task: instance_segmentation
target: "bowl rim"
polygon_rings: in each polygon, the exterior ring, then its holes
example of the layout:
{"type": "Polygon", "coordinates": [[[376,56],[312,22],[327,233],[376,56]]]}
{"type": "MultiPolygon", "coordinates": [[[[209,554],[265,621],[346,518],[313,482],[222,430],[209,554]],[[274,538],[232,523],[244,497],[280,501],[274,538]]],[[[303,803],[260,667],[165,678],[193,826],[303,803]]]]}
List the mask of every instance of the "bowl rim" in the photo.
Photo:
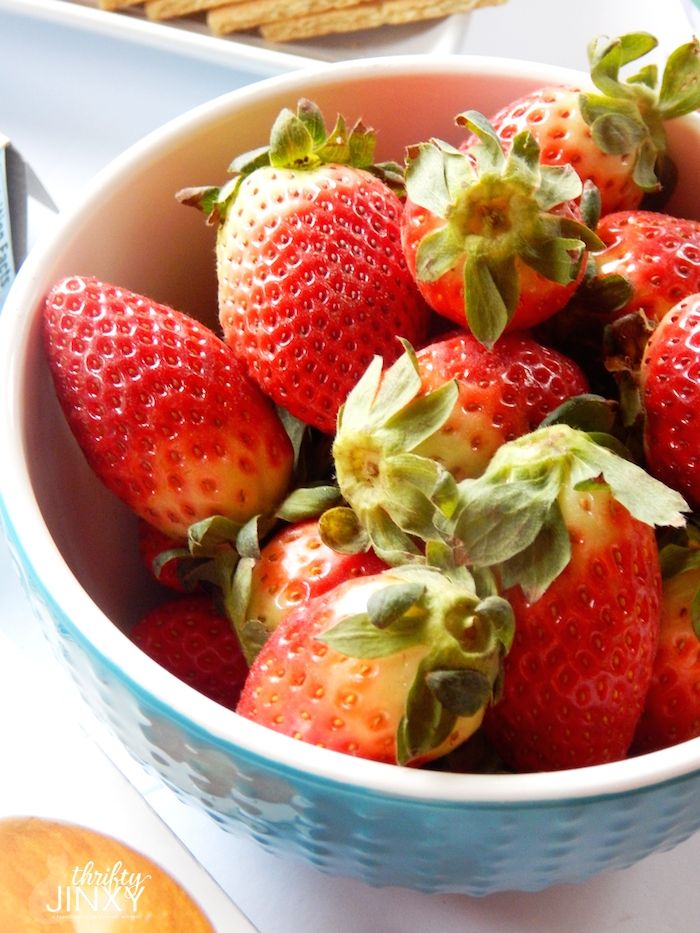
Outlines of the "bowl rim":
{"type": "Polygon", "coordinates": [[[63,242],[77,229],[85,206],[99,199],[100,191],[154,153],[165,150],[184,133],[204,127],[240,105],[254,103],[276,94],[301,95],[310,84],[360,80],[412,73],[477,74],[481,76],[526,78],[536,84],[586,84],[589,77],[580,71],[522,60],[480,56],[445,56],[405,55],[317,65],[254,82],[190,109],[145,136],[107,164],[88,183],[75,204],[60,215],[49,231],[35,244],[12,285],[0,318],[0,444],[5,460],[0,481],[0,515],[11,551],[30,579],[29,584],[85,645],[132,690],[223,748],[258,758],[266,766],[299,773],[307,780],[330,782],[356,792],[442,804],[515,806],[626,794],[689,776],[700,769],[700,737],[658,752],[611,763],[563,771],[522,774],[468,774],[405,768],[354,758],[280,735],[219,706],[167,672],[138,649],[93,602],[72,573],[55,544],[33,496],[22,443],[24,421],[18,389],[33,334],[34,317],[24,309],[38,307],[43,298],[42,269],[61,254],[63,242]]]}

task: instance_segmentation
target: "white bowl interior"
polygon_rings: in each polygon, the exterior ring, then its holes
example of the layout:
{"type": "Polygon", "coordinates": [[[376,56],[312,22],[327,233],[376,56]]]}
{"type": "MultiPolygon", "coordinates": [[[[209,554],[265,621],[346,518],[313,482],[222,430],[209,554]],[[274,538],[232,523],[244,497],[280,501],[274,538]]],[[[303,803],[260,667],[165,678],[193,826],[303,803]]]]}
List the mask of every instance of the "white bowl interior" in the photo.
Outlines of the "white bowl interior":
{"type": "MultiPolygon", "coordinates": [[[[524,63],[477,59],[411,57],[350,63],[268,80],[200,107],[146,138],[105,170],[86,189],[84,202],[63,218],[54,233],[33,251],[15,284],[1,319],[0,372],[4,381],[0,446],[4,452],[4,504],[10,521],[49,592],[90,641],[136,679],[148,672],[154,691],[188,715],[206,717],[234,741],[244,741],[301,766],[325,768],[340,779],[353,779],[341,757],[278,739],[199,698],[164,672],[156,671],[104,617],[126,632],[143,610],[161,595],[151,583],[135,552],[135,520],[93,476],[68,431],[56,401],[41,347],[39,316],[43,296],[57,279],[68,274],[91,274],[139,291],[216,324],[214,231],[197,211],[179,205],[174,194],[184,186],[223,182],[232,156],[265,143],[272,120],[283,106],[294,107],[299,96],[311,97],[322,107],[329,123],[340,110],[350,121],[359,117],[379,130],[378,158],[402,159],[405,145],[433,136],[459,141],[453,117],[471,107],[488,114],[509,100],[541,84],[582,82],[578,73],[524,63]]],[[[516,776],[510,790],[515,796],[584,794],[601,787],[609,791],[678,774],[700,763],[699,743],[687,743],[683,750],[597,769],[595,776],[572,772],[556,776],[516,776]]],[[[700,138],[700,119],[677,121],[670,129],[673,150],[679,155],[682,176],[673,209],[700,218],[700,185],[696,184],[693,154],[700,138]]],[[[403,790],[503,798],[504,788],[475,776],[457,790],[449,775],[411,773],[401,776],[403,790]]],[[[351,770],[356,779],[392,787],[386,767],[357,762],[351,770]]]]}

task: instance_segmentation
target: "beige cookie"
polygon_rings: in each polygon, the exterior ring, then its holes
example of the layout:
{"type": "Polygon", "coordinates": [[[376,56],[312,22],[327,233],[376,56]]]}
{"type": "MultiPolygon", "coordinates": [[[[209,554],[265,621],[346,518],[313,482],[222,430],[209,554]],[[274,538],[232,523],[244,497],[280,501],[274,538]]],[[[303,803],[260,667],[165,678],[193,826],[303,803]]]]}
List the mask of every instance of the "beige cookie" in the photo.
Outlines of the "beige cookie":
{"type": "Polygon", "coordinates": [[[218,6],[207,14],[207,24],[214,34],[219,35],[246,30],[281,20],[294,20],[312,15],[319,15],[319,11],[328,12],[357,7],[358,0],[244,0],[234,3],[229,2],[224,6],[218,6]]]}
{"type": "Polygon", "coordinates": [[[496,5],[506,0],[376,0],[372,2],[361,3],[348,9],[318,12],[306,16],[290,17],[263,25],[260,30],[263,38],[273,42],[285,42],[297,39],[306,39],[332,33],[345,33],[359,30],[372,29],[387,25],[397,25],[431,19],[442,18],[456,13],[465,12],[484,5],[496,5]]]}
{"type": "Polygon", "coordinates": [[[144,2],[144,0],[98,0],[98,4],[101,9],[111,11],[125,9],[132,7],[141,6],[144,2]]]}

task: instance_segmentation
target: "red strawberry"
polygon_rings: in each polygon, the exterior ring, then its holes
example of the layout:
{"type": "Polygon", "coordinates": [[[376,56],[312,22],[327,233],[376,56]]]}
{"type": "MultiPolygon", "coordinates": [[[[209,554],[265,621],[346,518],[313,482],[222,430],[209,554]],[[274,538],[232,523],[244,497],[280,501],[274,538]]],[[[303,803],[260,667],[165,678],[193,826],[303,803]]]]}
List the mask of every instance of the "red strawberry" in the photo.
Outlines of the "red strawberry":
{"type": "Polygon", "coordinates": [[[498,446],[537,427],[542,419],[570,397],[586,392],[586,380],[578,367],[559,354],[540,345],[525,333],[506,334],[489,351],[474,336],[459,332],[416,353],[407,345],[405,354],[387,370],[377,358],[348,397],[342,411],[333,449],[337,483],[355,519],[340,508],[322,515],[320,526],[324,540],[338,548],[371,546],[387,563],[396,564],[421,552],[424,542],[443,539],[443,514],[456,497],[455,483],[482,473],[498,446]]]}
{"type": "Polygon", "coordinates": [[[700,736],[700,639],[698,635],[698,594],[700,590],[700,550],[674,547],[672,555],[661,552],[664,574],[660,637],[654,664],[651,684],[647,694],[643,713],[638,725],[631,751],[636,754],[658,750],[700,736]]]}
{"type": "Polygon", "coordinates": [[[629,293],[625,301],[616,303],[607,318],[612,320],[633,312],[642,311],[651,322],[659,322],[666,312],[683,298],[700,290],[700,221],[674,217],[663,213],[640,210],[616,212],[603,217],[595,230],[605,245],[605,249],[594,255],[593,260],[596,276],[588,286],[595,289],[593,296],[597,308],[605,304],[607,285],[611,282],[617,296],[622,283],[629,293]]]}
{"type": "Polygon", "coordinates": [[[416,448],[415,453],[437,460],[459,481],[482,473],[498,446],[538,427],[544,418],[566,400],[587,391],[587,381],[581,369],[565,356],[540,344],[526,332],[506,333],[490,351],[467,332],[428,345],[416,353],[421,383],[421,394],[425,395],[450,379],[456,379],[458,390],[457,401],[447,420],[435,433],[416,448]]]}
{"type": "Polygon", "coordinates": [[[490,118],[500,138],[508,143],[524,130],[530,131],[538,141],[543,163],[554,166],[573,165],[583,181],[592,181],[600,189],[602,214],[638,207],[645,193],[657,191],[664,184],[672,188],[673,172],[666,151],[666,141],[663,123],[700,107],[700,64],[697,39],[682,46],[669,57],[659,90],[656,66],[648,66],[628,81],[620,78],[620,69],[646,55],[658,44],[649,34],[628,34],[612,40],[602,37],[589,46],[589,58],[595,91],[582,93],[579,87],[543,87],[510,103],[490,118]]]}
{"type": "Polygon", "coordinates": [[[510,609],[496,596],[480,602],[471,589],[432,569],[406,567],[374,575],[351,579],[288,614],[267,641],[252,666],[237,709],[240,714],[288,736],[351,755],[389,763],[418,765],[446,753],[469,737],[482,721],[484,709],[498,687],[502,656],[510,640],[510,609]]]}
{"type": "Polygon", "coordinates": [[[570,563],[542,596],[529,601],[519,586],[504,591],[515,611],[516,631],[511,662],[506,668],[503,700],[492,712],[486,730],[506,761],[521,772],[585,766],[625,757],[649,686],[659,624],[660,581],[653,528],[638,522],[601,487],[600,491],[571,492],[560,500],[565,523],[572,540],[570,563]]]}
{"type": "Polygon", "coordinates": [[[647,342],[642,362],[640,378],[644,413],[644,445],[648,469],[655,476],[682,493],[694,508],[700,508],[700,433],[697,422],[700,400],[700,293],[686,298],[667,312],[647,342]]]}
{"type": "Polygon", "coordinates": [[[340,553],[327,546],[321,538],[317,519],[289,524],[268,540],[251,569],[247,602],[240,632],[244,643],[252,642],[258,646],[275,630],[287,613],[351,578],[378,573],[387,567],[371,550],[355,554],[340,553]]]}
{"type": "Polygon", "coordinates": [[[660,621],[661,580],[654,525],[682,525],[683,499],[647,475],[640,467],[593,442],[588,435],[563,425],[553,424],[500,447],[483,476],[460,484],[460,499],[454,522],[454,536],[477,569],[492,569],[515,614],[515,639],[504,665],[504,690],[500,702],[487,712],[484,728],[502,759],[517,771],[553,770],[597,764],[626,756],[650,684],[660,621]]]}
{"type": "Polygon", "coordinates": [[[135,625],[130,634],[131,640],[155,661],[178,678],[211,699],[233,710],[236,706],[248,669],[235,635],[227,619],[218,611],[209,597],[200,595],[178,597],[150,611],[135,625]]]}
{"type": "Polygon", "coordinates": [[[700,222],[693,220],[673,217],[664,213],[642,210],[614,212],[603,217],[595,228],[606,248],[590,256],[588,273],[573,300],[538,331],[538,336],[572,357],[584,368],[591,382],[604,394],[620,394],[631,413],[630,402],[638,406],[636,391],[630,396],[648,336],[663,315],[681,299],[700,289],[700,222]],[[618,373],[618,387],[611,379],[611,373],[618,373]]]}
{"type": "Polygon", "coordinates": [[[183,541],[192,522],[220,513],[239,523],[274,508],[287,491],[293,468],[293,447],[274,408],[245,373],[232,351],[205,326],[177,311],[125,289],[75,275],[57,283],[46,299],[44,318],[45,345],[59,401],[77,441],[95,472],[134,512],[172,538],[183,541]]]}
{"type": "Polygon", "coordinates": [[[285,109],[274,124],[269,150],[236,159],[232,183],[219,191],[184,192],[181,199],[215,209],[218,217],[217,257],[220,319],[225,339],[245,363],[251,376],[275,402],[306,423],[333,434],[339,407],[375,353],[393,361],[400,351],[396,335],[420,344],[427,330],[428,312],[405,265],[398,226],[402,208],[399,198],[373,170],[374,135],[359,123],[349,134],[341,118],[330,135],[326,133],[320,112],[311,102],[301,101],[296,115],[285,109]]]}
{"type": "Polygon", "coordinates": [[[565,305],[581,280],[587,247],[598,248],[601,242],[578,219],[573,201],[583,192],[580,180],[571,166],[553,168],[539,164],[539,148],[529,131],[518,135],[507,157],[498,138],[482,115],[470,110],[456,119],[479,137],[480,142],[462,153],[438,139],[409,148],[406,172],[407,199],[402,222],[402,240],[408,264],[425,299],[440,314],[467,327],[483,344],[492,345],[506,328],[529,328],[549,317],[565,305]]]}
{"type": "Polygon", "coordinates": [[[526,129],[533,133],[540,146],[542,162],[549,165],[573,165],[581,179],[593,182],[601,191],[601,212],[637,207],[644,194],[631,176],[629,155],[603,151],[593,138],[590,128],[582,116],[580,106],[581,88],[574,86],[545,86],[513,101],[489,118],[501,141],[507,144],[519,133],[526,129]]]}

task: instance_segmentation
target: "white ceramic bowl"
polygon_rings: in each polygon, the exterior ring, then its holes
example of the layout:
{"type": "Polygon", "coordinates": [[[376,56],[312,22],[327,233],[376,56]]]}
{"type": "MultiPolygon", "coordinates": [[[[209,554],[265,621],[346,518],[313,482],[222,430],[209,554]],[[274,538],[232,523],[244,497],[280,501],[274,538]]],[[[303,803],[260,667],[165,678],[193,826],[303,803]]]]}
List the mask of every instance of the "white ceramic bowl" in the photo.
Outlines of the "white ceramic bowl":
{"type": "MultiPolygon", "coordinates": [[[[82,202],[62,218],[49,239],[32,252],[15,283],[0,319],[0,449],[2,453],[2,520],[21,575],[62,661],[70,668],[84,696],[139,761],[230,830],[246,832],[272,851],[301,855],[324,870],[359,877],[372,884],[480,894],[505,889],[537,889],[555,883],[579,881],[599,871],[630,865],[650,852],[679,843],[700,826],[700,739],[633,760],[567,772],[489,776],[410,770],[350,758],[280,736],[215,705],[153,663],[124,634],[153,596],[138,557],[126,544],[134,540],[134,520],[91,474],[67,429],[55,399],[39,336],[42,298],[55,280],[70,273],[94,274],[215,322],[214,234],[197,212],[178,205],[173,194],[183,186],[223,181],[232,155],[266,142],[270,124],[282,106],[294,106],[301,95],[317,100],[330,121],[337,110],[379,128],[379,158],[402,158],[404,145],[435,135],[452,139],[454,115],[470,107],[489,113],[512,98],[545,83],[583,82],[581,74],[520,62],[458,57],[437,60],[422,56],[331,65],[261,82],[195,109],[144,139],[102,172],[86,190],[82,202]]],[[[672,147],[681,167],[676,209],[700,218],[700,184],[694,178],[700,119],[691,116],[670,126],[672,147]]]]}

